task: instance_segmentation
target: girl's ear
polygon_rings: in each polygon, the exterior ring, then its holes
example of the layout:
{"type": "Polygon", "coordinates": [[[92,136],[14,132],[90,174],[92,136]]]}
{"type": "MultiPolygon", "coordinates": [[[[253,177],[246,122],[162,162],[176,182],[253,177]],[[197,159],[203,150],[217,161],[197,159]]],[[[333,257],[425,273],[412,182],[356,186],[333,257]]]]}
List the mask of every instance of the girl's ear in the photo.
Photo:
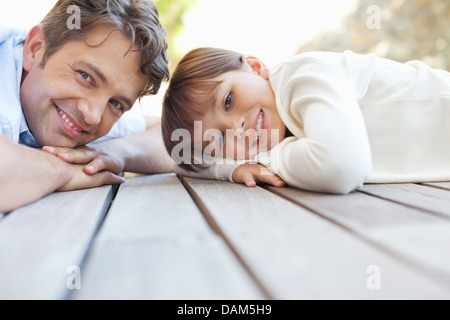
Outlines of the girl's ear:
{"type": "Polygon", "coordinates": [[[243,56],[242,59],[244,65],[248,65],[255,72],[266,80],[269,80],[269,71],[267,66],[259,59],[253,56],[243,56]]]}
{"type": "Polygon", "coordinates": [[[24,70],[28,72],[32,67],[36,63],[40,64],[43,54],[45,47],[45,43],[43,35],[42,27],[39,25],[35,25],[29,32],[24,44],[23,57],[23,66],[24,70]]]}

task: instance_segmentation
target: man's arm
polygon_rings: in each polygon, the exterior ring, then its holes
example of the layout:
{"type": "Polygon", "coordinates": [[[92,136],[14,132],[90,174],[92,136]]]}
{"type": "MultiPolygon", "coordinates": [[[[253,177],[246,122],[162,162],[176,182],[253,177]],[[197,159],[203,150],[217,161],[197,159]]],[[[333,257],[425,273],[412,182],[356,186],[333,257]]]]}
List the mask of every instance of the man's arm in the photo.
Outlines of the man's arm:
{"type": "Polygon", "coordinates": [[[14,143],[4,136],[0,135],[0,150],[2,150],[2,155],[0,159],[0,212],[7,212],[32,202],[46,195],[68,183],[71,177],[71,173],[67,165],[59,159],[53,156],[31,148],[14,143]]]}
{"type": "MultiPolygon", "coordinates": [[[[157,121],[143,133],[108,141],[98,146],[105,154],[110,155],[115,154],[120,156],[123,160],[123,166],[122,171],[141,173],[152,173],[173,172],[173,162],[166,150],[163,143],[161,131],[161,122],[157,121]]],[[[92,172],[97,172],[103,170],[108,169],[107,161],[107,157],[97,157],[90,165],[94,167],[92,172]]]]}
{"type": "Polygon", "coordinates": [[[8,212],[17,208],[31,203],[56,190],[65,191],[99,186],[105,184],[113,184],[123,182],[123,178],[115,175],[110,172],[104,172],[92,176],[88,175],[83,172],[83,166],[77,165],[69,164],[50,154],[38,150],[14,143],[4,136],[0,135],[0,150],[2,150],[2,155],[0,158],[0,212],[8,212]]]}

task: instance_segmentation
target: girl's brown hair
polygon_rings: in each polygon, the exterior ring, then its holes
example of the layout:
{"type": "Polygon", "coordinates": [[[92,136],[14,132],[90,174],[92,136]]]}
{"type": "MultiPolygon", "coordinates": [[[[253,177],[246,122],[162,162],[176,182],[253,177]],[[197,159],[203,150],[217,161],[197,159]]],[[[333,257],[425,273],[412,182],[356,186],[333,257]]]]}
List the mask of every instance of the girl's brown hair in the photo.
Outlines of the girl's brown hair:
{"type": "Polygon", "coordinates": [[[46,46],[42,62],[44,66],[48,58],[67,42],[77,40],[85,40],[86,35],[91,30],[103,24],[108,24],[115,27],[131,40],[130,47],[134,44],[140,48],[141,54],[141,72],[148,76],[148,83],[140,97],[158,92],[162,81],[166,81],[169,77],[166,34],[160,23],[158,9],[151,0],[59,0],[41,22],[46,42],[46,46]],[[68,28],[67,21],[69,17],[68,8],[73,5],[77,6],[80,10],[81,16],[81,28],[68,28]]]}
{"type": "MultiPolygon", "coordinates": [[[[242,54],[232,51],[216,48],[199,48],[191,51],[182,58],[172,75],[169,85],[164,97],[161,123],[163,139],[167,151],[171,154],[174,147],[183,142],[173,141],[172,137],[173,132],[178,129],[187,129],[190,133],[193,138],[194,125],[194,121],[199,120],[207,111],[211,109],[211,103],[220,82],[213,79],[229,71],[241,69],[242,65],[242,54]]],[[[179,166],[186,170],[196,172],[204,168],[204,164],[197,164],[193,161],[195,152],[192,138],[190,145],[186,147],[191,149],[191,155],[189,163],[183,161],[179,166]]]]}

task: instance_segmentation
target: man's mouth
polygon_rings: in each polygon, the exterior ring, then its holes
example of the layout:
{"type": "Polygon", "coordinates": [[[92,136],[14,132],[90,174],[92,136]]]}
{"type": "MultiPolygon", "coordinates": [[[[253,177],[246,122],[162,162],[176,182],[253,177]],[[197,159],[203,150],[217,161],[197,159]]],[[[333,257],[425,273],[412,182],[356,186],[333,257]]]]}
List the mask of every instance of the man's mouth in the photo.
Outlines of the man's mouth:
{"type": "Polygon", "coordinates": [[[83,132],[85,132],[83,128],[69,115],[57,106],[55,105],[56,109],[59,114],[62,121],[63,126],[66,132],[68,132],[72,137],[76,138],[80,136],[83,132]]]}

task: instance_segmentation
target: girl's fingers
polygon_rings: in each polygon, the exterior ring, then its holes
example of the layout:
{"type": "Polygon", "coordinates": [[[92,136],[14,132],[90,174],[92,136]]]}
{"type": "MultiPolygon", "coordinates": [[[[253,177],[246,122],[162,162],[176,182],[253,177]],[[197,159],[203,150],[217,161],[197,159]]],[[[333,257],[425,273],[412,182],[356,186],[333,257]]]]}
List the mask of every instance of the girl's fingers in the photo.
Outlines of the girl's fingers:
{"type": "Polygon", "coordinates": [[[248,187],[255,187],[259,183],[266,183],[272,185],[276,187],[281,187],[285,186],[285,182],[266,167],[260,164],[244,164],[237,168],[233,174],[233,181],[240,183],[244,183],[248,187]]]}
{"type": "Polygon", "coordinates": [[[245,183],[247,187],[254,187],[256,186],[256,182],[253,177],[253,175],[249,174],[248,175],[247,174],[245,178],[244,176],[244,183],[245,183]]]}
{"type": "Polygon", "coordinates": [[[271,177],[266,181],[265,182],[272,185],[276,187],[283,187],[285,186],[285,182],[283,180],[276,176],[272,176],[274,177],[271,177]]]}
{"type": "Polygon", "coordinates": [[[276,187],[283,187],[286,183],[279,177],[267,168],[263,166],[261,166],[255,175],[256,179],[260,182],[265,183],[272,185],[276,187]]]}

